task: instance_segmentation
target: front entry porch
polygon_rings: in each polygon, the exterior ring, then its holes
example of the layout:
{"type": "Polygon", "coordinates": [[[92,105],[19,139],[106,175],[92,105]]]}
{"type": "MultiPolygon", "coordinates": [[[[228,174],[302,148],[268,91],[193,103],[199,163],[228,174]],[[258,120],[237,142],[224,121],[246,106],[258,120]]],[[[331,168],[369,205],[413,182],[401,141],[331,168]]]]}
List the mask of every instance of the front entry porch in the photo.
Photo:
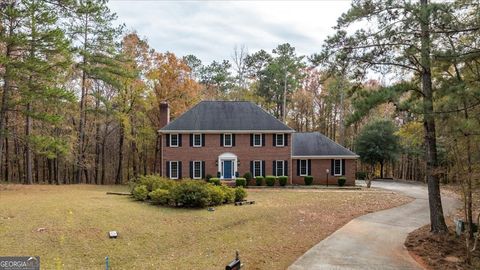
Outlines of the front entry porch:
{"type": "Polygon", "coordinates": [[[235,179],[236,174],[237,170],[237,163],[238,159],[236,155],[231,153],[224,153],[218,157],[218,172],[220,172],[220,179],[225,180],[231,180],[235,179]]]}

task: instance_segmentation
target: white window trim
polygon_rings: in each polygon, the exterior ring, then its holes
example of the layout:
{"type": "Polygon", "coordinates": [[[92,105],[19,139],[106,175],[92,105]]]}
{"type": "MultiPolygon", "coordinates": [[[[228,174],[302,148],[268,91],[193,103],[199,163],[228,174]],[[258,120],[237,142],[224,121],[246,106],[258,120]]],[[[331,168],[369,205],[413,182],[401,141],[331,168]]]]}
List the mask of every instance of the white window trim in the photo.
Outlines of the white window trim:
{"type": "Polygon", "coordinates": [[[232,147],[233,145],[233,134],[231,133],[224,133],[223,136],[223,146],[226,147],[232,147]],[[225,142],[226,135],[229,135],[230,137],[230,145],[227,145],[225,142]]]}
{"type": "Polygon", "coordinates": [[[191,136],[193,136],[192,140],[194,141],[192,143],[193,147],[202,147],[203,143],[202,138],[202,134],[196,133],[195,133],[191,136]],[[195,144],[195,136],[199,136],[200,138],[200,144],[198,145],[195,144]]]}
{"type": "Polygon", "coordinates": [[[253,146],[256,147],[262,147],[263,145],[263,137],[262,139],[263,134],[259,133],[254,133],[253,136],[253,146]],[[255,136],[258,135],[260,136],[260,144],[256,145],[258,144],[255,144],[255,136]]]}
{"type": "Polygon", "coordinates": [[[340,159],[334,159],[334,176],[342,176],[342,170],[343,172],[342,164],[342,160],[340,159]],[[339,161],[340,163],[340,172],[338,175],[335,171],[336,167],[335,161],[336,162],[339,161]]]}
{"type": "Polygon", "coordinates": [[[285,160],[277,160],[274,162],[276,162],[275,167],[276,171],[275,169],[275,176],[285,176],[285,160]],[[278,175],[278,167],[279,169],[278,165],[280,161],[282,165],[282,174],[280,175],[278,175]]]}
{"type": "Polygon", "coordinates": [[[253,163],[253,177],[262,176],[263,176],[262,165],[262,160],[254,160],[253,163]],[[256,172],[255,168],[255,164],[257,162],[261,165],[259,166],[260,170],[260,175],[256,175],[255,172],[256,172]]]}
{"type": "Polygon", "coordinates": [[[178,179],[179,177],[179,161],[170,161],[169,164],[169,175],[170,177],[168,178],[173,179],[178,179]],[[176,175],[177,175],[176,177],[172,177],[172,163],[176,163],[177,165],[177,170],[176,175]]]}
{"type": "Polygon", "coordinates": [[[179,142],[180,138],[178,133],[174,133],[176,134],[170,134],[169,138],[170,142],[169,143],[170,147],[179,147],[180,142],[179,144],[179,142]],[[172,144],[172,136],[176,136],[177,138],[177,144],[175,145],[172,144]]]}
{"type": "Polygon", "coordinates": [[[193,161],[192,164],[193,165],[192,172],[193,179],[201,179],[202,177],[202,161],[193,161]],[[200,167],[200,174],[197,178],[195,175],[195,164],[198,163],[200,167]]]}
{"type": "Polygon", "coordinates": [[[300,169],[299,167],[300,176],[308,176],[308,160],[304,159],[301,159],[299,163],[300,169]],[[302,174],[302,161],[305,161],[305,174],[302,174]]]}
{"type": "Polygon", "coordinates": [[[285,134],[283,133],[277,133],[275,137],[275,145],[278,147],[282,147],[286,146],[284,144],[285,136],[284,138],[285,134]],[[280,144],[278,144],[278,136],[281,135],[282,137],[282,143],[280,144]]]}

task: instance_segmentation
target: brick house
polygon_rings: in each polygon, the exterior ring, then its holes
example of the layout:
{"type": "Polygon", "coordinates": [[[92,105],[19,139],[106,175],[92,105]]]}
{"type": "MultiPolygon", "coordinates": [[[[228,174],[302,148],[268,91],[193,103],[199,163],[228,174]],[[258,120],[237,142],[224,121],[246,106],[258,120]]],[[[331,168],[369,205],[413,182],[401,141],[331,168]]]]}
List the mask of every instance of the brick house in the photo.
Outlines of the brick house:
{"type": "Polygon", "coordinates": [[[347,179],[347,185],[354,185],[357,155],[319,133],[298,133],[253,103],[241,101],[202,101],[173,121],[169,123],[169,111],[168,104],[162,104],[160,110],[160,116],[163,126],[159,131],[161,139],[161,175],[173,179],[187,178],[202,179],[209,175],[214,177],[218,176],[223,180],[232,180],[249,172],[254,176],[264,176],[269,175],[280,176],[284,175],[289,177],[290,184],[304,184],[303,176],[311,174],[314,178],[314,184],[327,184],[327,176],[331,184],[336,183],[336,178],[344,175],[347,179]]]}

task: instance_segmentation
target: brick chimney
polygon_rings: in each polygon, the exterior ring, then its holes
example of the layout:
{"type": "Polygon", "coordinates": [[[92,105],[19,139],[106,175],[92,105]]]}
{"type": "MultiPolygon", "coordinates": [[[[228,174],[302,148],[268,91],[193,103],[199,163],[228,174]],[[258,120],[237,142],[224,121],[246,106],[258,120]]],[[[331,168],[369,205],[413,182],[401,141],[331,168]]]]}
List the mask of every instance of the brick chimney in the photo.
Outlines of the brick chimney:
{"type": "Polygon", "coordinates": [[[160,105],[160,127],[158,128],[162,128],[168,124],[170,120],[170,111],[168,102],[161,102],[160,105]]]}

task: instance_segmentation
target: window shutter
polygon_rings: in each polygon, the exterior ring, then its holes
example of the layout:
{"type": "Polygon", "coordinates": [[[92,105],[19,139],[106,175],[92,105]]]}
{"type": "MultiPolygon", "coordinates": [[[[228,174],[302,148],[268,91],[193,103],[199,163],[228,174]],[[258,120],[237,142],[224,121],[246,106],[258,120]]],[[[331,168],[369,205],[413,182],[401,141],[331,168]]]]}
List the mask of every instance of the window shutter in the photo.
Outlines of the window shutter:
{"type": "Polygon", "coordinates": [[[205,179],[205,161],[202,161],[201,164],[202,171],[201,175],[202,179],[205,179]]]}
{"type": "Polygon", "coordinates": [[[288,160],[285,160],[284,163],[284,175],[287,176],[289,175],[288,166],[288,160]]]}
{"type": "Polygon", "coordinates": [[[297,176],[300,176],[300,168],[301,162],[298,158],[297,163],[297,176]]]}
{"type": "Polygon", "coordinates": [[[342,174],[344,177],[346,169],[345,168],[345,162],[346,164],[345,159],[343,159],[341,160],[342,164],[342,174]]]}
{"type": "Polygon", "coordinates": [[[250,162],[250,172],[252,176],[253,178],[254,176],[254,167],[253,163],[255,162],[251,161],[250,162]]]}
{"type": "Polygon", "coordinates": [[[182,162],[180,161],[178,161],[178,178],[181,179],[182,179],[182,162]]]}
{"type": "Polygon", "coordinates": [[[250,134],[250,146],[254,146],[254,134],[250,134]]]}
{"type": "Polygon", "coordinates": [[[332,159],[331,162],[331,170],[330,170],[332,177],[334,174],[334,170],[335,168],[334,163],[334,159],[332,159]]]}
{"type": "Polygon", "coordinates": [[[235,145],[235,136],[236,138],[235,134],[233,134],[231,135],[232,139],[232,147],[236,146],[235,145]]]}
{"type": "Polygon", "coordinates": [[[190,136],[190,147],[194,146],[193,145],[194,134],[193,136],[193,134],[190,134],[189,138],[190,136]]]}
{"type": "Polygon", "coordinates": [[[308,173],[307,173],[310,177],[311,175],[311,161],[309,158],[308,163],[308,173]]]}
{"type": "Polygon", "coordinates": [[[224,134],[220,134],[220,146],[222,146],[223,148],[224,144],[224,134]]]}
{"type": "Polygon", "coordinates": [[[262,144],[262,146],[265,146],[265,136],[266,138],[265,134],[261,134],[262,144]]]}
{"type": "Polygon", "coordinates": [[[166,177],[169,178],[170,178],[170,162],[168,161],[166,161],[166,177]]]}
{"type": "Polygon", "coordinates": [[[276,146],[276,134],[274,134],[272,135],[273,141],[273,146],[276,146]]]}
{"type": "Polygon", "coordinates": [[[205,146],[205,134],[203,134],[201,135],[202,141],[202,146],[205,146]]]}
{"type": "Polygon", "coordinates": [[[178,146],[181,147],[182,145],[182,134],[178,134],[178,146]]]}
{"type": "Polygon", "coordinates": [[[170,145],[170,134],[166,134],[166,146],[169,147],[170,145]]]}
{"type": "Polygon", "coordinates": [[[261,161],[262,169],[262,176],[265,177],[266,176],[265,169],[265,161],[261,161]]]}
{"type": "Polygon", "coordinates": [[[288,146],[288,134],[284,134],[284,146],[288,146]]]}
{"type": "Polygon", "coordinates": [[[193,179],[193,161],[190,161],[189,164],[189,171],[190,179],[193,179]]]}
{"type": "Polygon", "coordinates": [[[272,175],[275,176],[276,176],[276,162],[274,159],[272,167],[272,175]]]}

